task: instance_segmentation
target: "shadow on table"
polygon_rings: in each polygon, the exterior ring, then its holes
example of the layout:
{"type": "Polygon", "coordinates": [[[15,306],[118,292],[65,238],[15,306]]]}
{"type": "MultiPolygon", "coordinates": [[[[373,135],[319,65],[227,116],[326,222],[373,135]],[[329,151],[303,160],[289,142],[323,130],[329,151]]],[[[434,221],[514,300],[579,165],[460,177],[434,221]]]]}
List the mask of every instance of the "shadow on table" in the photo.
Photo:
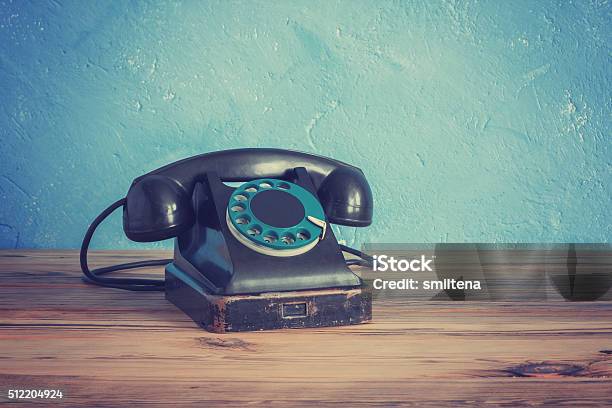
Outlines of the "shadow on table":
{"type": "Polygon", "coordinates": [[[434,251],[436,276],[441,280],[472,281],[479,280],[482,286],[480,290],[446,289],[432,298],[436,300],[448,300],[535,301],[561,298],[572,301],[612,300],[612,251],[609,246],[603,245],[575,244],[560,244],[547,247],[532,245],[453,244],[437,244],[434,251]]]}

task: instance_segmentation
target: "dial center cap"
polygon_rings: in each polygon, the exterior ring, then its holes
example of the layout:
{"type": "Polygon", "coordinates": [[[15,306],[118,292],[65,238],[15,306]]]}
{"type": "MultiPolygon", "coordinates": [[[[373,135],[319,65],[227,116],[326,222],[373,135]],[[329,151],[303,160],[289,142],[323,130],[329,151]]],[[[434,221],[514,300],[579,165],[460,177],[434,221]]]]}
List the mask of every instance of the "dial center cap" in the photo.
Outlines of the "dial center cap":
{"type": "Polygon", "coordinates": [[[250,203],[251,210],[255,216],[264,223],[277,228],[287,228],[292,227],[300,223],[304,218],[305,214],[305,210],[303,205],[298,198],[286,192],[277,190],[267,190],[260,192],[254,196],[250,203]]]}

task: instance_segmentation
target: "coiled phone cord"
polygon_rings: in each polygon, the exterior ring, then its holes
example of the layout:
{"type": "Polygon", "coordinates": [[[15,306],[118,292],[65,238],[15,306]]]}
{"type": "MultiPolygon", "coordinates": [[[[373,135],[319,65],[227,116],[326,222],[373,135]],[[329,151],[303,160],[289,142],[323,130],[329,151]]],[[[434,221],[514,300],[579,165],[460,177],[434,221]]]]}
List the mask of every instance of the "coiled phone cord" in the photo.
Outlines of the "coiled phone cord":
{"type": "MultiPolygon", "coordinates": [[[[98,226],[112,213],[117,209],[123,207],[126,202],[126,198],[122,198],[109,206],[96,217],[89,227],[83,239],[80,251],[80,264],[82,271],[85,276],[82,278],[85,282],[105,287],[134,291],[164,291],[164,280],[157,279],[129,278],[108,278],[98,276],[105,274],[121,270],[125,270],[153,266],[163,266],[173,261],[172,259],[147,260],[114,265],[90,270],[87,257],[90,243],[94,233],[98,226]]],[[[362,259],[352,259],[346,260],[347,266],[354,265],[371,265],[373,259],[366,254],[356,249],[343,245],[339,245],[342,251],[355,255],[362,259]]]]}

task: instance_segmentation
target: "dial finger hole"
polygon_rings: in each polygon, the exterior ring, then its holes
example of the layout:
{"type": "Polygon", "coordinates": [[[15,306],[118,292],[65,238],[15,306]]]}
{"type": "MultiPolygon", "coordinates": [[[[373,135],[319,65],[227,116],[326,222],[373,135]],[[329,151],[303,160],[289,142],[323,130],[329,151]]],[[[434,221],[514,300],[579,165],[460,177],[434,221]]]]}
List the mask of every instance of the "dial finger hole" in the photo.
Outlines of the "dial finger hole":
{"type": "Polygon", "coordinates": [[[296,235],[298,241],[304,241],[310,239],[311,235],[310,234],[307,230],[299,230],[296,235]]]}
{"type": "Polygon", "coordinates": [[[246,225],[250,222],[250,218],[247,216],[242,216],[236,219],[236,223],[240,225],[246,225]]]}
{"type": "Polygon", "coordinates": [[[290,245],[294,243],[295,241],[295,237],[290,233],[286,233],[288,234],[284,234],[281,238],[281,242],[282,242],[287,245],[290,245]]]}
{"type": "Polygon", "coordinates": [[[266,181],[261,183],[260,182],[259,187],[260,187],[264,189],[267,189],[272,187],[272,184],[269,182],[266,181]]]}
{"type": "Polygon", "coordinates": [[[278,240],[278,236],[275,232],[271,231],[269,231],[264,234],[263,238],[265,242],[270,244],[275,242],[278,240]]]}
{"type": "Polygon", "coordinates": [[[289,184],[282,182],[277,185],[277,186],[279,189],[288,190],[290,188],[289,184]]]}
{"type": "Polygon", "coordinates": [[[257,236],[261,234],[261,227],[257,226],[259,225],[254,225],[247,230],[247,234],[251,236],[257,236]]]}
{"type": "Polygon", "coordinates": [[[255,185],[251,184],[251,185],[246,186],[244,190],[245,192],[254,193],[258,191],[258,187],[255,185]]]}
{"type": "Polygon", "coordinates": [[[245,201],[249,198],[245,195],[243,194],[239,194],[235,196],[234,195],[234,199],[237,201],[245,201]]]}
{"type": "Polygon", "coordinates": [[[240,212],[245,210],[245,206],[242,204],[237,204],[230,207],[230,210],[233,212],[240,212]]]}

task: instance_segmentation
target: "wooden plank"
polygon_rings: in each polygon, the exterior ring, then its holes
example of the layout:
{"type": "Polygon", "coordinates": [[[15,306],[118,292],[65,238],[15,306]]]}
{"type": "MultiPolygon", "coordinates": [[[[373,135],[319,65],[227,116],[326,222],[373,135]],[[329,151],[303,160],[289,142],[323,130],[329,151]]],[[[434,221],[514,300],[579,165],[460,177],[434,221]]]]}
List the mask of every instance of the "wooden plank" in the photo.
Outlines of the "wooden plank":
{"type": "MultiPolygon", "coordinates": [[[[375,298],[372,323],[357,326],[248,333],[214,334],[202,330],[164,298],[163,293],[137,293],[94,287],[81,283],[76,251],[0,251],[0,403],[6,402],[7,388],[47,388],[64,390],[63,406],[169,405],[176,406],[243,406],[247,404],[287,406],[337,405],[364,406],[434,406],[479,404],[612,406],[612,302],[457,302],[415,301],[408,298],[375,298]]],[[[134,251],[93,252],[90,263],[99,266],[142,259],[169,257],[169,252],[134,251]]],[[[162,276],[161,267],[128,274],[162,276]]]]}

